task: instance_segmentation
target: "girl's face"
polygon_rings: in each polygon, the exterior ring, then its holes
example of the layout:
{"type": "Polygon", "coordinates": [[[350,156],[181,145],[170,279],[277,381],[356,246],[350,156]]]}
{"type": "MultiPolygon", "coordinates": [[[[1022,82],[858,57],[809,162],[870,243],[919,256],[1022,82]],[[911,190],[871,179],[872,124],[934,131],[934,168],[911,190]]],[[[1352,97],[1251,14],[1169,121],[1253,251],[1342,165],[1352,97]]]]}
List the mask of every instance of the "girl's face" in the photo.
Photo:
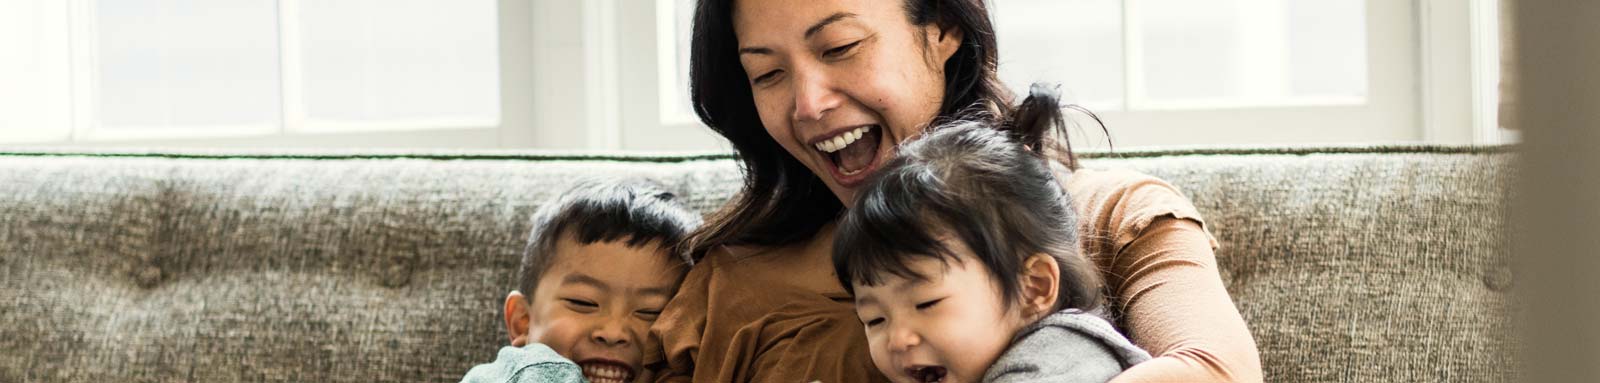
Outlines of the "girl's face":
{"type": "Polygon", "coordinates": [[[1001,292],[980,261],[960,241],[947,241],[959,262],[947,262],[923,256],[907,265],[927,280],[916,280],[889,275],[877,286],[855,285],[857,314],[865,326],[871,356],[876,367],[894,382],[977,382],[1007,348],[1015,334],[1028,322],[1021,304],[1012,304],[1009,310],[1002,304],[1001,292]]]}
{"type": "Polygon", "coordinates": [[[957,29],[941,30],[938,25],[912,26],[902,1],[880,0],[738,0],[734,5],[733,21],[742,66],[748,75],[759,118],[770,136],[795,158],[816,174],[845,205],[851,204],[857,187],[890,155],[895,144],[915,135],[937,116],[945,90],[943,64],[960,47],[961,35],[957,29]]]}

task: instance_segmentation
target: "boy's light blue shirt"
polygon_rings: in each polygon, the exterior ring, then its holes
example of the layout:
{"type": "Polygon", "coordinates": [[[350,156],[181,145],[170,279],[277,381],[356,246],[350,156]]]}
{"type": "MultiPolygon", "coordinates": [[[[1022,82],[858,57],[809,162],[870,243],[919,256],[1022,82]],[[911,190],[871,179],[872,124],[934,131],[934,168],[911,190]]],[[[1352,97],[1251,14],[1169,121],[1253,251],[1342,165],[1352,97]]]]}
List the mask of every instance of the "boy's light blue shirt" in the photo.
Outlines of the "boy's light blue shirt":
{"type": "Polygon", "coordinates": [[[478,365],[470,369],[463,379],[461,383],[586,383],[580,367],[570,360],[563,357],[547,346],[538,343],[534,343],[520,348],[507,346],[500,349],[496,360],[492,363],[478,365]]]}

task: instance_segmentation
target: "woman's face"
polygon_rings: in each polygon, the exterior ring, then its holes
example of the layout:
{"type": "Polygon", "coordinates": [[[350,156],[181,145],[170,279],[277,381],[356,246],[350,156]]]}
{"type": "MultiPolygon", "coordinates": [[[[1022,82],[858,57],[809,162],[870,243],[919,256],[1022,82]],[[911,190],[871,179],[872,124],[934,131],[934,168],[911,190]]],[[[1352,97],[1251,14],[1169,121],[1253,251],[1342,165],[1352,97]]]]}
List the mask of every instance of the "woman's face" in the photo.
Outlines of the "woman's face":
{"type": "Polygon", "coordinates": [[[902,1],[876,0],[737,0],[732,20],[740,50],[739,56],[749,80],[758,114],[769,135],[792,155],[817,175],[844,204],[851,205],[857,187],[891,155],[896,144],[919,133],[939,112],[944,92],[944,63],[960,46],[961,36],[957,29],[943,30],[934,22],[926,26],[912,26],[902,1]]]}

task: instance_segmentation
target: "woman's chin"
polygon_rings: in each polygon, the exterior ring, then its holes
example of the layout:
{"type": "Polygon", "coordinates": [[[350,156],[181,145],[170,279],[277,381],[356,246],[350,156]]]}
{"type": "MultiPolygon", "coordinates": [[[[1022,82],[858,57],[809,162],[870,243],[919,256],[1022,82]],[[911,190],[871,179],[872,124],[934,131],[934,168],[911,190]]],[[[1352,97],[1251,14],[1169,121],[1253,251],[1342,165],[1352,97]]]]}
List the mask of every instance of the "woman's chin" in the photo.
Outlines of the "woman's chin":
{"type": "Polygon", "coordinates": [[[846,210],[853,206],[855,191],[854,189],[846,189],[835,186],[830,188],[835,195],[839,200],[846,210]]]}

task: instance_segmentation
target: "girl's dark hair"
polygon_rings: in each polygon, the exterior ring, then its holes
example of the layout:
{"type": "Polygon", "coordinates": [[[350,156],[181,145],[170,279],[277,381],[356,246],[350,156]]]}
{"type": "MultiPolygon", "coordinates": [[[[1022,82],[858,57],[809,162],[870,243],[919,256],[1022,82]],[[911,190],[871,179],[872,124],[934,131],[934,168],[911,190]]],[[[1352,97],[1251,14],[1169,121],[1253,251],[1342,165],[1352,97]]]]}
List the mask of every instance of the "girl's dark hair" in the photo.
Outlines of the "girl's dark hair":
{"type": "Polygon", "coordinates": [[[947,262],[963,262],[944,241],[954,240],[966,245],[1000,288],[1006,305],[1019,300],[1020,277],[1027,257],[1042,253],[1054,258],[1060,269],[1058,298],[1052,311],[1071,308],[1094,312],[1101,306],[1102,294],[1098,274],[1079,252],[1076,213],[1054,174],[1046,138],[1065,123],[1054,92],[1036,85],[1006,128],[994,127],[990,119],[978,118],[947,123],[901,145],[893,158],[859,190],[856,202],[840,222],[833,247],[833,264],[841,284],[853,295],[855,284],[871,286],[882,284],[885,274],[914,279],[927,279],[907,266],[913,259],[932,258],[947,262]]]}
{"type": "MultiPolygon", "coordinates": [[[[745,173],[743,188],[726,207],[711,216],[705,225],[679,247],[697,259],[710,248],[726,245],[776,246],[811,239],[821,227],[836,219],[844,206],[817,176],[782,148],[762,127],[747,75],[738,56],[738,44],[732,21],[735,0],[699,0],[694,14],[690,55],[690,90],[694,110],[704,124],[729,141],[745,173]]],[[[998,53],[993,25],[984,0],[903,0],[910,24],[923,27],[931,23],[963,31],[962,45],[944,64],[945,86],[938,121],[969,111],[1001,121],[1014,112],[1011,92],[999,81],[997,69],[998,53]]],[[[1055,159],[1074,169],[1077,165],[1068,145],[1058,145],[1067,149],[1055,159]]],[[[1061,143],[1065,144],[1066,134],[1060,134],[1061,143]]]]}

